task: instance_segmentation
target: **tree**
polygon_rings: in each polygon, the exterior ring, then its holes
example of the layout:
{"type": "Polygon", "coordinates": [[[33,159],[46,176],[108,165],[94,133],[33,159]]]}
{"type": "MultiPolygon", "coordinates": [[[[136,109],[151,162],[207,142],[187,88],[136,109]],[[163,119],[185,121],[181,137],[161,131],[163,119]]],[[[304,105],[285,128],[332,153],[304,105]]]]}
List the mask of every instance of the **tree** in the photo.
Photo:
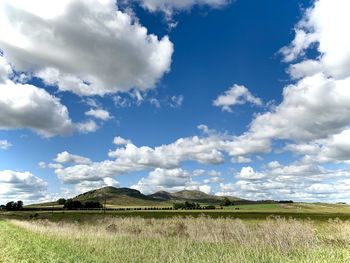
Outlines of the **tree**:
{"type": "Polygon", "coordinates": [[[5,209],[9,211],[13,211],[20,210],[23,208],[23,201],[20,201],[20,200],[16,202],[12,201],[8,202],[5,206],[5,209]]]}
{"type": "Polygon", "coordinates": [[[20,201],[17,201],[16,205],[16,209],[19,210],[21,210],[23,207],[23,201],[19,200],[20,201]]]}
{"type": "Polygon", "coordinates": [[[66,199],[62,198],[61,198],[57,200],[57,203],[60,205],[64,205],[66,203],[66,199]]]}
{"type": "Polygon", "coordinates": [[[72,210],[79,209],[83,208],[83,204],[80,201],[69,199],[65,202],[64,207],[65,209],[72,210]]]}
{"type": "Polygon", "coordinates": [[[223,202],[222,205],[224,206],[228,206],[233,205],[233,204],[229,198],[225,197],[223,202]]]}
{"type": "Polygon", "coordinates": [[[88,201],[84,204],[84,208],[89,209],[95,209],[102,208],[102,204],[100,202],[96,201],[88,201]]]}

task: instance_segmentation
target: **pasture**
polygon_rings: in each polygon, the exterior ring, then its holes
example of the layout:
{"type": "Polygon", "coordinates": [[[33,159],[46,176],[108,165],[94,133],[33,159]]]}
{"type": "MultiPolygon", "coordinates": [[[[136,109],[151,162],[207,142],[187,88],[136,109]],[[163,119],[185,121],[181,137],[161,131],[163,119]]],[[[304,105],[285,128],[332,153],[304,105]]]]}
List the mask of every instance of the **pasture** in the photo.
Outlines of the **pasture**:
{"type": "Polygon", "coordinates": [[[206,262],[210,263],[221,262],[267,262],[275,263],[282,262],[324,262],[341,263],[350,262],[350,208],[346,205],[312,204],[296,203],[298,204],[267,204],[234,206],[219,210],[198,211],[194,210],[150,210],[106,211],[106,215],[101,211],[34,211],[0,212],[0,262],[73,262],[138,262],[142,263],[155,262],[206,262]]]}

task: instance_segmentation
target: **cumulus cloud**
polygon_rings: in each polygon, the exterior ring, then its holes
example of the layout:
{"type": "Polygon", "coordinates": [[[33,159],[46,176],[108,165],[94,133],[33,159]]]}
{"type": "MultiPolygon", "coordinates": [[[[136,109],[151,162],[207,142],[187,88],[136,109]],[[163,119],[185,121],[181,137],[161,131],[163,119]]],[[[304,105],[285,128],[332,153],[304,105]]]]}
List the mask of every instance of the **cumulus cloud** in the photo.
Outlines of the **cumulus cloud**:
{"type": "Polygon", "coordinates": [[[15,83],[8,79],[5,83],[0,84],[0,129],[4,130],[28,128],[45,137],[49,137],[57,135],[69,135],[74,131],[75,127],[69,116],[67,108],[63,105],[61,103],[59,99],[51,95],[43,89],[38,88],[32,85],[15,83]]]}
{"type": "Polygon", "coordinates": [[[47,85],[56,85],[62,91],[70,91],[80,95],[103,95],[108,93],[127,92],[133,89],[146,90],[153,88],[157,82],[170,68],[173,46],[167,36],[160,39],[156,36],[148,33],[146,28],[142,26],[128,14],[118,10],[114,0],[95,1],[91,0],[68,0],[51,2],[40,0],[30,5],[25,1],[11,1],[3,0],[0,5],[0,48],[4,51],[4,55],[18,71],[30,72],[44,81],[47,85]]]}
{"type": "Polygon", "coordinates": [[[220,95],[213,101],[213,105],[222,108],[222,111],[232,112],[232,106],[245,104],[249,103],[260,106],[262,105],[262,101],[260,98],[253,96],[247,88],[243,86],[234,84],[236,85],[233,86],[228,90],[223,93],[225,94],[220,95]]]}
{"type": "Polygon", "coordinates": [[[105,110],[101,109],[90,109],[89,111],[85,112],[85,113],[86,116],[90,116],[101,120],[106,121],[112,118],[109,112],[105,110]]]}
{"type": "Polygon", "coordinates": [[[118,136],[113,139],[113,143],[116,145],[123,145],[132,144],[131,140],[123,138],[119,136],[118,136]]]}
{"type": "Polygon", "coordinates": [[[173,168],[178,166],[182,161],[191,160],[201,163],[205,163],[218,164],[223,162],[223,155],[218,149],[217,141],[210,138],[202,138],[195,136],[193,137],[181,138],[170,144],[160,146],[153,148],[146,146],[138,147],[132,144],[128,144],[123,148],[119,148],[114,151],[109,151],[109,156],[118,159],[121,163],[142,165],[152,167],[173,168]]]}
{"type": "Polygon", "coordinates": [[[211,188],[206,185],[201,185],[197,182],[192,181],[192,173],[181,168],[171,169],[166,169],[158,168],[151,172],[150,172],[148,177],[142,179],[136,184],[130,187],[140,191],[145,194],[150,194],[159,191],[166,191],[173,192],[182,190],[186,189],[191,190],[198,190],[206,192],[210,192],[211,188]]]}
{"type": "Polygon", "coordinates": [[[35,176],[29,172],[20,172],[8,170],[0,171],[0,202],[5,203],[11,201],[23,200],[26,203],[36,201],[45,197],[47,188],[47,182],[46,182],[40,178],[35,176]]]}
{"type": "Polygon", "coordinates": [[[293,152],[299,155],[304,155],[303,159],[305,162],[312,161],[310,162],[331,163],[340,163],[344,162],[346,163],[350,163],[350,142],[349,144],[350,136],[350,129],[346,129],[337,134],[331,135],[325,139],[317,140],[305,143],[295,144],[288,144],[285,149],[293,152]]]}
{"type": "MultiPolygon", "coordinates": [[[[121,138],[116,137],[117,145],[124,145],[108,153],[109,157],[116,159],[114,160],[107,160],[84,165],[80,164],[67,167],[55,171],[58,176],[63,182],[70,183],[75,183],[80,180],[86,180],[95,181],[105,177],[111,177],[123,174],[155,168],[170,169],[179,168],[183,162],[192,161],[203,164],[212,164],[216,165],[224,163],[225,154],[234,156],[251,153],[260,150],[265,152],[267,145],[258,141],[239,138],[225,134],[213,133],[205,137],[201,137],[197,136],[181,138],[172,143],[155,147],[143,146],[139,147],[121,138]]],[[[216,177],[219,174],[215,173],[216,177]]]]}
{"type": "Polygon", "coordinates": [[[263,173],[255,172],[253,168],[249,166],[247,167],[243,167],[240,172],[236,176],[237,179],[252,180],[258,180],[263,178],[266,176],[263,173]]]}
{"type": "Polygon", "coordinates": [[[350,5],[349,1],[335,0],[317,0],[311,8],[306,11],[302,20],[296,25],[295,32],[295,38],[289,47],[284,47],[281,51],[286,61],[290,62],[305,54],[306,49],[314,47],[322,55],[313,60],[305,60],[291,66],[292,75],[296,77],[302,77],[322,71],[325,75],[330,76],[336,79],[342,79],[350,76],[349,70],[350,64],[350,39],[347,26],[350,22],[348,12],[350,5]]]}
{"type": "Polygon", "coordinates": [[[231,2],[230,0],[138,0],[141,4],[143,7],[152,12],[157,11],[162,11],[168,14],[170,14],[175,10],[187,10],[193,7],[194,6],[208,6],[214,8],[219,8],[224,6],[231,2]]]}
{"type": "Polygon", "coordinates": [[[12,144],[7,140],[0,140],[0,149],[5,150],[6,150],[12,146],[12,144]]]}
{"type": "Polygon", "coordinates": [[[319,165],[311,164],[297,163],[285,166],[275,162],[270,164],[268,169],[261,172],[257,172],[252,169],[247,169],[236,176],[239,180],[235,182],[226,184],[220,184],[220,192],[216,193],[219,195],[232,195],[254,200],[263,199],[279,200],[284,199],[298,201],[303,201],[312,202],[321,200],[327,202],[342,201],[346,201],[350,192],[348,187],[350,175],[349,171],[335,170],[328,170],[319,165]],[[260,174],[255,179],[251,179],[251,176],[255,177],[255,174],[260,174]]]}
{"type": "Polygon", "coordinates": [[[350,93],[348,88],[350,84],[350,78],[340,80],[336,80],[327,78],[322,74],[317,74],[312,76],[304,78],[294,85],[287,86],[283,92],[283,102],[272,111],[257,116],[250,125],[250,132],[254,137],[297,140],[308,140],[324,138],[331,134],[337,133],[343,129],[349,124],[350,104],[350,93]]]}
{"type": "Polygon", "coordinates": [[[54,160],[54,161],[58,163],[67,163],[84,164],[88,164],[92,163],[90,159],[82,156],[72,154],[66,151],[60,153],[59,152],[54,160]]]}
{"type": "Polygon", "coordinates": [[[89,121],[78,123],[75,126],[78,131],[82,133],[88,133],[95,132],[99,127],[96,123],[96,122],[92,120],[87,120],[89,121]]]}
{"type": "Polygon", "coordinates": [[[349,39],[346,27],[349,18],[346,11],[350,4],[344,1],[317,0],[311,8],[306,11],[304,17],[297,25],[295,38],[289,47],[284,47],[281,51],[284,56],[285,61],[290,62],[302,57],[302,61],[291,66],[289,70],[292,76],[299,78],[296,83],[286,86],[283,91],[283,99],[281,103],[267,112],[257,115],[251,123],[248,131],[240,137],[245,141],[255,140],[264,143],[267,150],[273,140],[287,140],[297,142],[293,146],[289,145],[286,149],[297,151],[296,147],[305,152],[311,151],[318,147],[317,144],[326,144],[331,145],[332,136],[336,135],[349,128],[350,104],[350,93],[348,88],[350,84],[350,56],[349,39]],[[303,58],[309,48],[316,48],[320,55],[313,59],[303,58]]]}
{"type": "Polygon", "coordinates": [[[119,187],[119,182],[112,178],[108,177],[107,177],[97,181],[81,181],[74,185],[75,193],[75,194],[79,194],[83,193],[100,188],[108,186],[119,187]]]}
{"type": "Polygon", "coordinates": [[[12,68],[5,59],[1,56],[0,57],[0,84],[5,82],[7,81],[9,76],[13,73],[12,68]]]}
{"type": "Polygon", "coordinates": [[[90,121],[83,123],[75,123],[70,119],[68,109],[61,102],[58,98],[50,94],[44,89],[31,85],[16,82],[16,78],[10,79],[12,70],[10,66],[2,56],[0,56],[0,74],[3,73],[0,80],[0,130],[19,129],[29,129],[44,137],[50,137],[58,135],[70,135],[75,131],[79,131],[84,133],[96,131],[97,127],[96,123],[90,121]],[[9,66],[5,71],[1,71],[1,64],[9,66]]]}

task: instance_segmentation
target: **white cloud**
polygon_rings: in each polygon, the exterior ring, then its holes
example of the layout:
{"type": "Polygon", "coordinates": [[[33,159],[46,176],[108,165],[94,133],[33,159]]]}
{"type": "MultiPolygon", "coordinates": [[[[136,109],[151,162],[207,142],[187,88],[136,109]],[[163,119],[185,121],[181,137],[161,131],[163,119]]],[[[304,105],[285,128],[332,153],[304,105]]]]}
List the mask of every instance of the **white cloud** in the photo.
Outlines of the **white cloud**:
{"type": "Polygon", "coordinates": [[[70,118],[67,108],[63,105],[61,103],[59,99],[51,95],[44,90],[28,84],[17,84],[8,79],[6,82],[0,85],[0,129],[6,130],[9,129],[17,129],[28,128],[45,137],[49,137],[57,135],[69,135],[74,131],[75,127],[70,118]]]}
{"type": "Polygon", "coordinates": [[[90,109],[89,111],[85,112],[86,117],[87,116],[91,116],[97,119],[99,119],[105,121],[106,121],[112,118],[110,115],[111,114],[107,111],[102,109],[90,109]]]}
{"type": "Polygon", "coordinates": [[[74,185],[75,193],[78,194],[84,193],[89,191],[104,187],[108,186],[119,187],[119,182],[112,178],[108,177],[107,177],[97,181],[81,181],[78,183],[74,185]]]}
{"type": "Polygon", "coordinates": [[[327,79],[323,74],[317,74],[316,75],[302,79],[297,84],[288,86],[284,90],[282,103],[269,112],[258,115],[251,123],[249,131],[245,136],[258,140],[287,139],[295,141],[307,141],[325,138],[330,135],[337,133],[346,128],[349,123],[350,105],[350,92],[348,88],[350,84],[350,78],[342,80],[327,79]]]}
{"type": "Polygon", "coordinates": [[[220,177],[212,177],[208,179],[206,179],[203,181],[205,184],[212,183],[220,183],[224,182],[224,179],[220,177]]]}
{"type": "Polygon", "coordinates": [[[303,160],[306,161],[325,163],[342,163],[340,162],[350,163],[350,129],[346,129],[337,134],[332,135],[324,139],[312,141],[307,143],[293,144],[288,144],[285,149],[293,152],[300,155],[304,155],[303,160]]]}
{"type": "Polygon", "coordinates": [[[208,171],[208,173],[209,176],[217,177],[221,176],[221,172],[215,170],[212,170],[208,171]]]}
{"type": "Polygon", "coordinates": [[[242,156],[237,156],[239,157],[235,157],[230,160],[234,163],[248,163],[253,161],[250,159],[250,158],[242,156]]]}
{"type": "Polygon", "coordinates": [[[9,141],[5,140],[0,140],[0,149],[6,150],[12,146],[12,145],[9,141]]]}
{"type": "Polygon", "coordinates": [[[283,166],[278,163],[271,163],[270,168],[261,172],[256,172],[250,169],[244,172],[245,176],[240,176],[239,180],[233,183],[224,184],[220,184],[220,192],[216,193],[219,195],[231,195],[254,200],[261,199],[288,200],[314,202],[317,201],[331,202],[340,201],[349,201],[349,195],[350,175],[349,171],[333,170],[328,170],[320,166],[313,164],[296,163],[288,166],[283,166]],[[262,174],[261,178],[251,179],[251,174],[262,174]]]}
{"type": "Polygon", "coordinates": [[[93,120],[89,120],[89,121],[78,123],[76,125],[77,130],[82,133],[88,133],[95,132],[99,127],[93,120]]]}
{"type": "Polygon", "coordinates": [[[243,86],[237,85],[236,84],[229,89],[230,90],[225,91],[223,95],[219,95],[213,102],[213,105],[222,108],[222,111],[232,112],[232,106],[245,104],[248,103],[261,106],[262,102],[260,98],[253,96],[247,88],[243,86]]]}
{"type": "Polygon", "coordinates": [[[9,76],[13,73],[12,68],[4,58],[0,55],[0,84],[6,82],[9,76]]]}
{"type": "Polygon", "coordinates": [[[152,34],[148,34],[147,29],[141,25],[128,14],[118,10],[114,0],[95,1],[91,0],[79,0],[51,1],[37,0],[34,4],[28,5],[27,1],[15,1],[3,0],[0,5],[0,47],[4,52],[4,56],[12,63],[16,70],[34,73],[38,77],[48,84],[57,85],[60,91],[70,91],[80,95],[100,95],[118,92],[127,92],[132,89],[147,90],[153,88],[157,82],[170,68],[173,46],[166,35],[161,39],[152,34]]]}
{"type": "Polygon", "coordinates": [[[249,166],[247,167],[242,167],[241,171],[235,176],[237,179],[252,180],[259,180],[265,177],[265,175],[263,173],[255,172],[253,168],[249,166]]]}
{"type": "Polygon", "coordinates": [[[47,188],[47,182],[35,176],[29,172],[20,172],[8,170],[0,171],[0,202],[3,203],[11,201],[15,201],[20,200],[24,201],[25,203],[32,202],[45,197],[47,188]]]}
{"type": "Polygon", "coordinates": [[[148,177],[142,179],[136,184],[130,187],[140,191],[145,194],[151,194],[158,191],[166,191],[173,192],[182,190],[186,189],[191,190],[199,190],[208,193],[211,191],[211,187],[207,185],[202,185],[197,182],[192,181],[193,174],[191,172],[184,170],[180,168],[172,169],[168,169],[156,168],[154,171],[150,172],[148,177]]]}
{"type": "Polygon", "coordinates": [[[91,121],[84,123],[73,123],[69,116],[68,109],[62,104],[58,98],[50,94],[45,90],[29,84],[16,83],[15,77],[14,80],[9,79],[12,69],[3,57],[0,55],[0,64],[2,63],[9,66],[9,70],[3,71],[7,74],[1,76],[2,80],[0,82],[0,130],[19,129],[30,129],[42,136],[46,137],[50,137],[58,135],[69,135],[76,131],[78,131],[86,133],[95,131],[98,127],[95,123],[91,121]]]}
{"type": "Polygon", "coordinates": [[[229,1],[231,0],[138,0],[142,5],[144,7],[150,11],[152,12],[157,11],[162,11],[170,15],[174,10],[187,10],[193,7],[194,6],[209,6],[213,8],[219,8],[224,6],[231,2],[229,1]]]}
{"type": "Polygon", "coordinates": [[[218,164],[223,162],[223,154],[217,149],[219,141],[211,138],[202,138],[195,136],[193,137],[181,138],[170,144],[152,148],[146,146],[138,147],[132,144],[128,144],[123,148],[119,148],[114,151],[109,151],[109,156],[118,159],[118,161],[124,164],[134,164],[152,167],[173,168],[178,166],[182,161],[191,160],[201,163],[205,163],[218,164]]]}
{"type": "Polygon", "coordinates": [[[172,96],[170,99],[170,103],[169,101],[170,106],[174,108],[178,108],[182,106],[184,98],[184,96],[183,95],[180,95],[176,96],[172,96]]]}
{"type": "Polygon", "coordinates": [[[113,143],[116,145],[123,145],[132,144],[131,140],[122,138],[123,137],[118,136],[113,139],[113,143]]]}
{"type": "Polygon", "coordinates": [[[54,160],[54,161],[58,163],[67,163],[84,164],[88,164],[92,163],[90,159],[82,156],[72,154],[66,151],[60,153],[59,152],[54,160]]]}
{"type": "Polygon", "coordinates": [[[314,60],[306,60],[291,66],[292,75],[298,77],[302,77],[322,71],[325,75],[330,76],[336,79],[342,79],[350,76],[349,70],[350,64],[350,38],[348,32],[348,26],[350,19],[348,12],[350,5],[349,1],[337,0],[317,0],[311,8],[306,11],[304,17],[297,25],[295,29],[296,35],[294,40],[289,47],[286,47],[281,50],[285,57],[285,61],[292,61],[303,55],[308,48],[315,47],[321,55],[314,60]]]}

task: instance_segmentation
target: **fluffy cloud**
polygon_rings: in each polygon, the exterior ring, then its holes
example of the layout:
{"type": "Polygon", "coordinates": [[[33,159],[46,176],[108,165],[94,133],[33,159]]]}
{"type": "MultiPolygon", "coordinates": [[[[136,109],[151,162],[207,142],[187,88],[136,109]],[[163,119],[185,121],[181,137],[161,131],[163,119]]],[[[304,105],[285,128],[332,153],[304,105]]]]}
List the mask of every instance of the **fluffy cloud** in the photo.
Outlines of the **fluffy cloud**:
{"type": "MultiPolygon", "coordinates": [[[[304,59],[299,63],[292,65],[289,70],[292,76],[299,78],[297,82],[284,88],[282,102],[267,112],[260,114],[251,121],[249,130],[240,137],[245,141],[254,140],[264,142],[266,147],[269,147],[272,140],[287,140],[297,142],[292,146],[288,146],[287,150],[293,147],[305,152],[314,150],[323,144],[331,148],[333,136],[349,128],[350,104],[350,76],[349,72],[350,64],[350,48],[346,25],[349,18],[346,11],[350,4],[345,1],[318,0],[310,9],[306,11],[304,17],[297,25],[295,38],[291,45],[282,49],[285,61],[290,62],[306,54],[307,49],[316,47],[319,54],[315,59],[304,59]]],[[[335,152],[331,153],[331,149],[324,150],[324,157],[318,157],[325,159],[327,155],[338,156],[335,152]]],[[[243,146],[243,150],[247,150],[247,144],[243,146]]]]}
{"type": "Polygon", "coordinates": [[[72,154],[66,151],[60,153],[59,152],[54,160],[54,161],[58,163],[67,163],[84,164],[88,164],[92,163],[90,159],[82,156],[72,154]]]}
{"type": "Polygon", "coordinates": [[[82,181],[74,185],[75,193],[75,194],[79,194],[96,189],[108,186],[119,187],[119,182],[112,178],[108,177],[107,177],[97,181],[82,181]]]}
{"type": "Polygon", "coordinates": [[[92,120],[89,120],[85,122],[78,123],[75,125],[77,130],[82,133],[88,133],[95,132],[99,127],[96,123],[96,122],[92,120]]]}
{"type": "Polygon", "coordinates": [[[0,84],[0,130],[28,128],[45,137],[50,137],[56,135],[66,135],[70,134],[74,131],[75,127],[70,118],[67,108],[60,103],[59,99],[51,95],[44,90],[28,84],[17,84],[8,79],[5,83],[0,84]]]}
{"type": "Polygon", "coordinates": [[[314,60],[305,60],[297,64],[291,66],[291,72],[294,77],[302,77],[322,71],[326,75],[337,79],[341,79],[349,77],[350,57],[350,38],[348,32],[348,26],[350,19],[347,11],[350,7],[349,1],[335,0],[317,0],[311,8],[305,12],[303,19],[297,25],[295,29],[296,35],[294,40],[291,45],[280,50],[284,55],[286,61],[292,61],[298,58],[300,55],[304,55],[306,50],[311,47],[316,47],[321,56],[314,60]]]}
{"type": "Polygon", "coordinates": [[[300,141],[301,140],[310,140],[324,138],[331,134],[337,133],[343,129],[349,124],[350,106],[350,92],[349,88],[350,82],[350,78],[340,80],[336,80],[327,78],[322,74],[317,74],[300,80],[297,84],[286,87],[283,92],[283,102],[272,111],[262,114],[256,117],[251,124],[250,133],[254,138],[262,138],[287,139],[300,141]]]}
{"type": "Polygon", "coordinates": [[[243,86],[237,85],[236,84],[228,90],[224,92],[224,94],[219,96],[213,101],[213,105],[222,108],[222,111],[232,112],[232,108],[231,107],[235,105],[241,105],[247,103],[249,103],[257,105],[262,105],[262,103],[261,99],[254,96],[253,96],[247,88],[243,86]]]}
{"type": "Polygon", "coordinates": [[[167,191],[171,192],[178,191],[186,189],[191,190],[198,190],[206,192],[210,192],[211,190],[210,186],[205,185],[201,185],[198,183],[192,181],[192,173],[189,172],[180,168],[172,169],[166,169],[158,168],[151,172],[150,172],[148,177],[142,179],[136,184],[130,187],[140,191],[145,194],[150,194],[159,191],[167,191]]]}
{"type": "Polygon", "coordinates": [[[161,40],[152,34],[148,34],[147,29],[139,24],[129,14],[118,11],[114,0],[95,1],[91,0],[68,0],[51,2],[39,0],[33,4],[29,4],[25,1],[11,1],[3,0],[0,5],[0,48],[4,51],[4,55],[18,71],[30,72],[50,85],[57,85],[60,91],[70,91],[80,95],[100,95],[118,92],[127,92],[134,88],[141,90],[146,90],[154,87],[156,83],[170,68],[173,46],[166,35],[161,40]]]}
{"type": "Polygon", "coordinates": [[[10,79],[12,72],[12,68],[2,56],[0,56],[0,72],[1,76],[0,83],[0,130],[17,129],[22,129],[27,128],[32,130],[42,136],[46,137],[50,137],[58,135],[69,135],[75,131],[79,131],[83,133],[93,132],[97,130],[98,126],[91,120],[84,123],[73,123],[69,116],[68,109],[62,104],[58,98],[50,94],[45,90],[32,85],[19,83],[14,82],[20,80],[21,76],[10,79]]]}
{"type": "Polygon", "coordinates": [[[0,84],[6,82],[9,76],[13,73],[12,68],[5,59],[1,56],[0,57],[0,84]]]}
{"type": "Polygon", "coordinates": [[[249,180],[257,180],[261,179],[265,177],[266,176],[262,173],[255,172],[253,168],[248,166],[249,167],[243,167],[240,172],[236,176],[236,178],[240,179],[249,180]]]}
{"type": "Polygon", "coordinates": [[[118,136],[114,138],[113,143],[116,145],[123,145],[132,144],[131,140],[125,139],[119,136],[118,136]]]}
{"type": "Polygon", "coordinates": [[[85,112],[86,117],[87,116],[91,116],[97,119],[99,119],[105,121],[106,121],[112,118],[110,115],[111,114],[107,111],[102,109],[90,109],[89,111],[85,112]]]}
{"type": "MultiPolygon", "coordinates": [[[[239,138],[225,134],[218,134],[214,132],[205,137],[200,137],[196,136],[181,138],[172,143],[152,148],[147,146],[138,147],[122,138],[116,137],[117,145],[125,145],[108,153],[109,157],[116,159],[114,160],[107,160],[84,165],[82,164],[66,167],[55,171],[61,181],[68,183],[75,183],[80,180],[97,181],[102,178],[115,176],[123,174],[155,168],[170,169],[179,168],[182,163],[188,161],[192,161],[204,164],[222,164],[226,153],[233,156],[251,153],[260,150],[266,150],[267,146],[263,143],[257,141],[239,138]]],[[[215,177],[219,174],[215,172],[215,177]]]]}
{"type": "Polygon", "coordinates": [[[347,201],[350,193],[349,189],[350,175],[349,171],[333,170],[328,170],[318,165],[298,163],[287,166],[283,166],[276,162],[272,162],[267,170],[260,172],[256,172],[251,169],[244,171],[245,176],[241,176],[242,172],[236,177],[240,180],[233,183],[223,184],[220,185],[220,191],[217,195],[232,195],[254,200],[261,199],[271,199],[276,200],[285,199],[297,201],[305,201],[312,202],[322,200],[326,202],[343,201],[347,201]],[[261,174],[256,179],[251,180],[250,175],[261,174]]]}
{"type": "Polygon", "coordinates": [[[0,149],[6,150],[7,149],[11,147],[12,145],[9,141],[5,140],[0,140],[0,149]]]}
{"type": "Polygon", "coordinates": [[[154,12],[155,11],[162,11],[168,13],[166,14],[170,14],[175,10],[184,10],[189,9],[194,6],[196,5],[201,6],[206,5],[204,6],[209,6],[213,8],[218,8],[224,6],[230,2],[230,0],[138,0],[142,5],[144,7],[150,11],[154,12]]]}
{"type": "Polygon", "coordinates": [[[201,163],[205,163],[218,164],[223,162],[223,155],[218,149],[220,141],[210,138],[202,138],[195,136],[194,137],[182,138],[170,144],[153,148],[145,146],[139,147],[132,144],[128,144],[123,148],[119,148],[114,151],[109,152],[109,156],[118,159],[118,161],[124,164],[134,164],[152,167],[173,168],[178,166],[182,161],[191,160],[201,163]]]}
{"type": "Polygon", "coordinates": [[[350,129],[347,129],[337,134],[332,135],[325,139],[312,141],[307,143],[295,144],[288,144],[285,149],[293,152],[300,155],[304,155],[303,160],[308,161],[324,163],[342,163],[340,162],[350,163],[350,129]]]}
{"type": "Polygon", "coordinates": [[[32,202],[45,197],[47,188],[47,183],[43,180],[35,176],[29,172],[19,172],[8,170],[0,171],[0,202],[5,204],[5,202],[21,200],[27,203],[32,202]]]}

